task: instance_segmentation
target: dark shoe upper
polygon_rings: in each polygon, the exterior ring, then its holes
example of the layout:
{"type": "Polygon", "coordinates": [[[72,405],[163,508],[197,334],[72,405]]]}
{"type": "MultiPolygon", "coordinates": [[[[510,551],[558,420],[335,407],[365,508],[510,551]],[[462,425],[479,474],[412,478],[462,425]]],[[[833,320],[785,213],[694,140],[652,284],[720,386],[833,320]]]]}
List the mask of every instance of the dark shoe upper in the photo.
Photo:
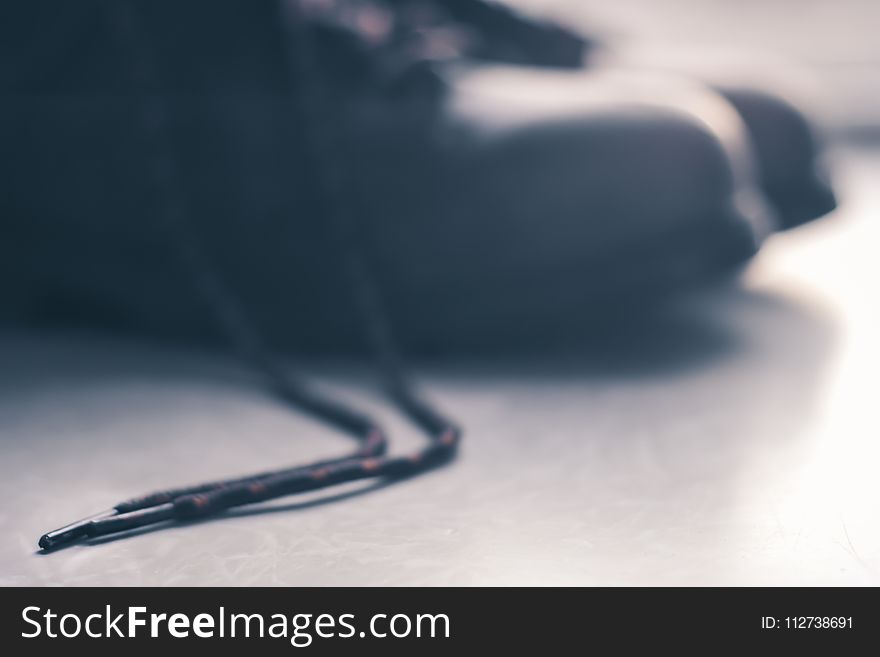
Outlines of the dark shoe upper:
{"type": "MultiPolygon", "coordinates": [[[[337,145],[334,160],[346,185],[331,201],[350,203],[392,312],[407,344],[436,349],[504,340],[505,334],[531,335],[581,316],[583,322],[596,321],[596,301],[656,293],[724,271],[752,255],[761,237],[760,218],[739,202],[743,189],[730,147],[705,121],[672,103],[650,100],[612,83],[513,67],[456,66],[405,48],[402,40],[380,40],[382,23],[354,30],[331,15],[307,23],[315,48],[323,127],[337,145]]],[[[177,166],[192,218],[218,266],[275,342],[303,349],[344,349],[359,344],[359,331],[323,212],[308,135],[316,128],[300,119],[304,88],[291,85],[286,38],[271,3],[190,3],[170,15],[153,2],[140,5],[142,28],[152,39],[158,73],[155,90],[167,104],[177,166]]],[[[27,292],[3,312],[76,314],[160,335],[202,337],[212,330],[209,315],[187,287],[164,230],[154,219],[157,192],[144,175],[143,112],[129,74],[130,47],[115,30],[112,3],[97,3],[72,33],[61,29],[56,47],[85,57],[84,61],[41,60],[26,52],[13,80],[5,79],[2,121],[5,174],[13,192],[4,199],[11,235],[3,260],[6,284],[27,292]],[[86,41],[94,51],[86,57],[73,45],[86,41]]]]}
{"type": "MultiPolygon", "coordinates": [[[[802,112],[776,92],[754,86],[728,86],[711,73],[694,73],[688,66],[676,72],[702,76],[740,112],[753,141],[763,190],[778,212],[780,229],[791,228],[826,214],[836,207],[834,194],[819,161],[822,148],[810,123],[802,112]]],[[[458,31],[470,35],[460,50],[462,56],[544,67],[575,68],[584,66],[603,52],[598,42],[559,25],[523,15],[504,5],[490,0],[386,0],[389,5],[397,7],[421,7],[421,11],[400,14],[410,32],[423,34],[432,30],[449,30],[456,24],[458,31]]],[[[656,61],[637,61],[636,65],[657,69],[656,61]]]]}

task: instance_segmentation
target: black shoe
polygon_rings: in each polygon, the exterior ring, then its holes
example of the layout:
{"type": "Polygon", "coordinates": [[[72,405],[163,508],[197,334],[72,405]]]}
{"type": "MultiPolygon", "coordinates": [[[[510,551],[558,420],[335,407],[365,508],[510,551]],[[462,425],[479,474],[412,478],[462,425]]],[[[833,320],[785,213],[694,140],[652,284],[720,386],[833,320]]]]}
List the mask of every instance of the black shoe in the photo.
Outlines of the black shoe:
{"type": "MultiPolygon", "coordinates": [[[[393,44],[379,45],[333,20],[311,19],[304,31],[314,47],[308,76],[303,75],[274,3],[193,2],[180,5],[141,3],[142,31],[149,39],[157,77],[149,82],[167,115],[175,189],[209,255],[274,343],[304,351],[353,349],[361,342],[328,216],[349,213],[359,223],[358,247],[372,264],[403,343],[424,351],[539,339],[571,323],[573,331],[600,321],[606,310],[624,299],[644,301],[730,271],[753,255],[771,223],[749,179],[736,120],[724,134],[682,92],[673,102],[610,79],[529,68],[439,64],[393,44]]],[[[149,180],[145,116],[136,93],[138,52],[115,32],[110,1],[76,13],[77,23],[58,24],[53,44],[59,54],[70,44],[89,42],[91,48],[75,57],[46,60],[26,37],[17,43],[30,54],[5,85],[0,119],[10,191],[3,212],[11,228],[3,261],[16,303],[3,312],[39,319],[99,321],[160,336],[205,339],[212,321],[185,283],[166,228],[157,224],[156,209],[168,193],[149,180]]],[[[26,35],[29,23],[19,20],[15,29],[26,35]]],[[[37,36],[45,26],[40,17],[33,25],[37,36]]]]}
{"type": "Polygon", "coordinates": [[[638,58],[625,51],[622,56],[596,40],[582,36],[559,25],[527,17],[499,3],[485,0],[387,0],[388,5],[394,7],[403,21],[410,20],[409,29],[417,31],[452,29],[449,25],[457,25],[462,34],[467,35],[466,47],[461,51],[467,56],[511,63],[570,69],[605,65],[610,61],[651,70],[661,70],[696,76],[722,94],[740,113],[754,143],[761,184],[765,193],[777,210],[780,229],[794,227],[829,213],[836,207],[836,199],[821,161],[822,146],[806,116],[791,102],[783,98],[777,88],[761,87],[751,81],[744,85],[732,85],[724,81],[718,73],[669,62],[660,66],[655,52],[638,58]]]}

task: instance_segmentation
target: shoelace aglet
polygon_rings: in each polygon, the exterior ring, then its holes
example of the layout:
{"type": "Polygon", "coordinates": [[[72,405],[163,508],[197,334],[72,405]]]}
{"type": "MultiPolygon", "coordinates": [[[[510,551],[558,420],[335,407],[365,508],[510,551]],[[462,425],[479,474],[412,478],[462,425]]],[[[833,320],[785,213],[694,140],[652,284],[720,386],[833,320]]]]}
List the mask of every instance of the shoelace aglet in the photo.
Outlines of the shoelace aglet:
{"type": "Polygon", "coordinates": [[[109,517],[117,514],[116,509],[111,509],[69,524],[49,532],[41,536],[38,542],[39,547],[44,550],[48,550],[72,543],[88,536],[90,527],[93,521],[109,517]]]}

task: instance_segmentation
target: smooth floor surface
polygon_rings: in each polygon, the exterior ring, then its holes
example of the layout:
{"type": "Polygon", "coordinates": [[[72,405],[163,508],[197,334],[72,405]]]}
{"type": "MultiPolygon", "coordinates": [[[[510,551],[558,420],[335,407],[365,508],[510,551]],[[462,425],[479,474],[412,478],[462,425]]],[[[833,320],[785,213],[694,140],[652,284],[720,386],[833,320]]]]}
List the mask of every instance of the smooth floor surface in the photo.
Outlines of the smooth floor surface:
{"type": "MultiPolygon", "coordinates": [[[[554,356],[422,367],[426,390],[468,428],[461,458],[449,467],[401,484],[368,490],[356,486],[334,494],[291,498],[208,522],[176,526],[40,555],[35,542],[42,532],[149,490],[325,456],[348,447],[346,441],[287,411],[262,393],[252,375],[228,360],[168,347],[79,336],[5,336],[0,343],[0,585],[635,585],[880,584],[880,410],[877,399],[880,362],[880,153],[862,150],[842,154],[838,169],[844,205],[832,218],[773,239],[741,282],[682,302],[654,321],[605,344],[554,356]]],[[[319,374],[388,419],[400,450],[419,439],[361,387],[361,374],[323,368],[319,374]]]]}

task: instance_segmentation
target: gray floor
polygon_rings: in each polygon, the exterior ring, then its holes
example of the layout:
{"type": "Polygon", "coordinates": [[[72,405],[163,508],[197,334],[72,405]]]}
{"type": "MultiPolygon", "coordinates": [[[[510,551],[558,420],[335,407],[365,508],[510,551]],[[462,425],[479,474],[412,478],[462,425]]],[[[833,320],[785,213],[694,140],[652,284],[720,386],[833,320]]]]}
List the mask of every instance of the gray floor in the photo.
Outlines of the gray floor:
{"type": "MultiPolygon", "coordinates": [[[[512,362],[449,364],[424,371],[426,387],[468,427],[465,448],[457,464],[403,484],[365,492],[353,488],[329,505],[317,498],[287,499],[264,510],[40,555],[34,549],[41,532],[146,490],[320,456],[348,445],[262,396],[248,374],[227,361],[164,347],[73,336],[7,336],[0,341],[0,536],[0,584],[104,585],[645,584],[880,584],[880,451],[876,380],[880,356],[878,180],[880,155],[853,151],[843,156],[839,170],[846,203],[833,219],[775,238],[747,273],[743,284],[683,302],[659,321],[594,352],[512,362]]],[[[344,393],[361,400],[358,375],[341,371],[344,393]]],[[[403,448],[418,438],[395,422],[397,444],[403,448]]]]}

